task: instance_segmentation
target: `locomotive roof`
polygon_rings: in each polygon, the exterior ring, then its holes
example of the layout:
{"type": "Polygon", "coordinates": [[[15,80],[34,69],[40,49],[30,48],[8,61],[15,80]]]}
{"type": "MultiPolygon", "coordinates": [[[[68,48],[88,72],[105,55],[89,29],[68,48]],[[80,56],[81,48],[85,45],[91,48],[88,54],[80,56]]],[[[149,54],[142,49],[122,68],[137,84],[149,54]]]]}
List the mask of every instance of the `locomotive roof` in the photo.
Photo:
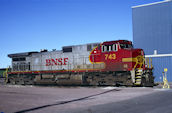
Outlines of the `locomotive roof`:
{"type": "MultiPolygon", "coordinates": [[[[77,45],[63,46],[62,49],[62,50],[46,51],[48,50],[44,51],[37,52],[37,51],[26,52],[20,53],[8,54],[8,57],[12,58],[15,57],[25,57],[31,55],[33,53],[37,53],[52,52],[62,52],[62,51],[64,48],[73,47],[81,46],[88,45],[101,44],[100,42],[96,42],[98,43],[89,43],[85,44],[77,45]]],[[[102,43],[103,45],[108,45],[116,43],[128,44],[132,44],[132,42],[127,40],[118,40],[114,41],[107,41],[102,43]]]]}
{"type": "Polygon", "coordinates": [[[28,52],[18,53],[12,54],[8,54],[8,57],[12,58],[15,57],[23,57],[31,55],[33,53],[39,53],[36,51],[31,51],[33,52],[28,52]]]}
{"type": "Polygon", "coordinates": [[[118,40],[114,41],[108,41],[101,43],[104,45],[110,45],[116,43],[128,44],[132,44],[132,42],[127,40],[118,40]]]}
{"type": "Polygon", "coordinates": [[[97,43],[89,43],[85,44],[75,45],[64,46],[61,48],[71,47],[80,46],[92,44],[102,44],[99,42],[95,42],[97,43]]]}

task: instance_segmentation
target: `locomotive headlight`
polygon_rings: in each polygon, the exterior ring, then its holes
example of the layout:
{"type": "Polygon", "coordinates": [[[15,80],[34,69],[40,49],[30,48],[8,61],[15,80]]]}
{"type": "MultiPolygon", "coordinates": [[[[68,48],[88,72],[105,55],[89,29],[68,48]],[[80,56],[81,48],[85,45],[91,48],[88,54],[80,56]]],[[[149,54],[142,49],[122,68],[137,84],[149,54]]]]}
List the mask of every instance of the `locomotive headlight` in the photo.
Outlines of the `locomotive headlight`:
{"type": "Polygon", "coordinates": [[[141,54],[142,55],[144,56],[144,53],[142,49],[141,54]]]}

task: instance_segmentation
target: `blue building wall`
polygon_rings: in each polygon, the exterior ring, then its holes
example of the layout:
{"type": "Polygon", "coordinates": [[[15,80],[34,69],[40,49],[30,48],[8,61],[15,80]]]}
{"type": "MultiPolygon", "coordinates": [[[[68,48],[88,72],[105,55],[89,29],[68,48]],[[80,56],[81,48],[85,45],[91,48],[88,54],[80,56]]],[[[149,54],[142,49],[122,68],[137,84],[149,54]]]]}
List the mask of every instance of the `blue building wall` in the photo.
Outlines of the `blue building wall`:
{"type": "MultiPolygon", "coordinates": [[[[133,31],[133,39],[134,47],[137,48],[143,48],[146,55],[150,55],[154,54],[154,50],[157,50],[157,53],[160,54],[172,54],[172,1],[162,1],[160,2],[132,7],[132,11],[133,31]]],[[[172,82],[172,57],[168,56],[170,57],[153,57],[152,60],[154,67],[154,71],[155,81],[157,82],[162,81],[162,73],[164,69],[164,68],[168,68],[167,76],[168,80],[172,82]],[[160,78],[161,76],[161,80],[160,78]]]]}
{"type": "Polygon", "coordinates": [[[172,45],[171,47],[172,41],[172,1],[164,1],[166,2],[151,4],[153,5],[138,6],[132,8],[132,12],[133,28],[133,36],[134,46],[137,48],[143,48],[146,54],[148,55],[153,54],[154,50],[158,50],[156,51],[160,54],[165,54],[172,53],[172,45]]]}
{"type": "Polygon", "coordinates": [[[167,74],[167,79],[168,81],[172,81],[172,71],[171,67],[172,61],[172,56],[168,56],[166,57],[153,57],[152,59],[152,63],[154,68],[153,72],[155,77],[155,81],[158,82],[162,82],[162,73],[164,70],[164,68],[167,68],[168,69],[167,74]]]}

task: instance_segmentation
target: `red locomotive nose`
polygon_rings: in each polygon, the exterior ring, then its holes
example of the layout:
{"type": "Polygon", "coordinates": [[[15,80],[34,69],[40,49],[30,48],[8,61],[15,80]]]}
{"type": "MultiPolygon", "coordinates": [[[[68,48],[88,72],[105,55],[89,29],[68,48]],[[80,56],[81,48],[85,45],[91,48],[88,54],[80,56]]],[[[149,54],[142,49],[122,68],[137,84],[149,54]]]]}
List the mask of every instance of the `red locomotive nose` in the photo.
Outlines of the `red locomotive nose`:
{"type": "Polygon", "coordinates": [[[133,49],[132,52],[132,57],[143,56],[144,56],[144,52],[143,49],[133,49]]]}
{"type": "Polygon", "coordinates": [[[133,61],[135,62],[133,66],[134,66],[134,70],[136,68],[143,68],[145,62],[144,57],[144,53],[143,49],[135,49],[132,53],[133,61]]]}
{"type": "Polygon", "coordinates": [[[138,68],[143,68],[144,66],[144,61],[145,63],[144,58],[144,53],[142,49],[131,49],[127,52],[129,53],[125,55],[127,55],[130,54],[131,56],[123,58],[122,57],[122,62],[124,62],[124,63],[129,65],[130,68],[128,69],[131,70],[138,68]]]}

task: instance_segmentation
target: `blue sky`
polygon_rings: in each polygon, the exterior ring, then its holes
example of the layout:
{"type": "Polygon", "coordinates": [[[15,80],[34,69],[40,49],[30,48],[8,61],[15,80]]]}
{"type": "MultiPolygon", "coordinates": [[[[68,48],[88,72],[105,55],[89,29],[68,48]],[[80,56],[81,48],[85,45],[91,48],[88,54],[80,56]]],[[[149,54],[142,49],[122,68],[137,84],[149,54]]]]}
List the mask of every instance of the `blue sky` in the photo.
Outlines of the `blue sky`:
{"type": "Polygon", "coordinates": [[[160,1],[163,0],[0,0],[0,56],[0,68],[4,68],[11,64],[11,59],[7,57],[8,54],[32,51],[40,51],[40,49],[46,49],[50,50],[55,49],[61,49],[62,46],[82,44],[88,43],[108,41],[122,39],[132,40],[132,11],[131,6],[133,6],[160,1]]]}

